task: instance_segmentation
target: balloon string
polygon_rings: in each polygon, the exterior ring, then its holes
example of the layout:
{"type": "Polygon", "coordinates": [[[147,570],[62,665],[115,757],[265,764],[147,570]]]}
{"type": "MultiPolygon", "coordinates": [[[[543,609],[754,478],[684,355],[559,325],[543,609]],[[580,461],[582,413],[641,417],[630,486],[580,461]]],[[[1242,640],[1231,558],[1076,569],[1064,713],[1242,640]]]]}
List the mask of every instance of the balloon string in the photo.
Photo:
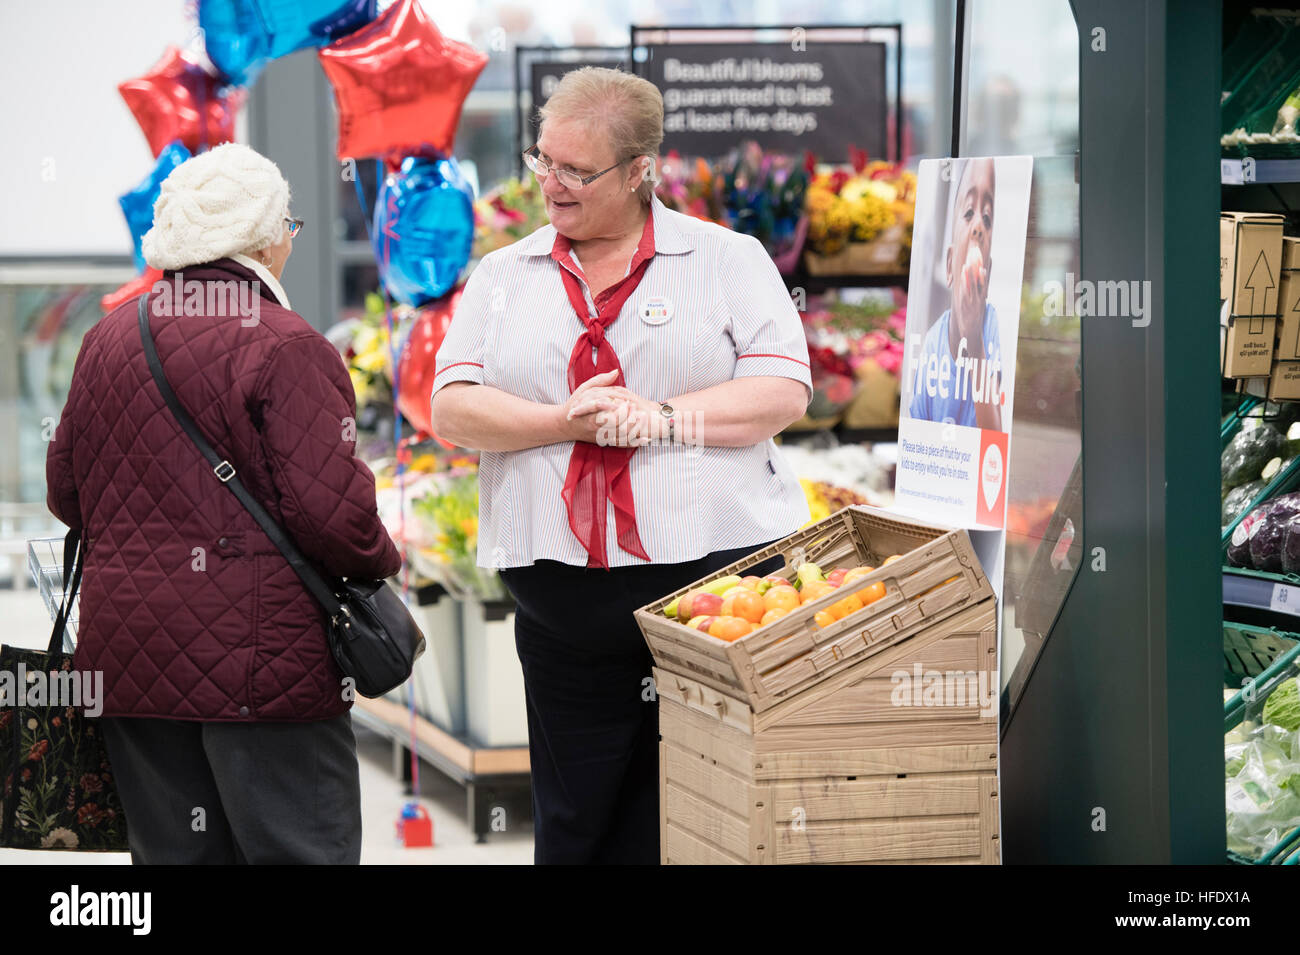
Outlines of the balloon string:
{"type": "MultiPolygon", "coordinates": [[[[400,376],[396,350],[394,322],[391,301],[383,276],[388,272],[390,229],[385,225],[379,286],[384,303],[386,334],[391,368],[393,408],[393,435],[399,495],[399,537],[405,550],[407,543],[405,516],[406,471],[401,430],[401,415],[397,405],[400,388],[400,376]]],[[[407,681],[407,697],[411,783],[412,794],[418,797],[420,790],[414,688],[414,676],[407,681]]],[[[359,173],[353,180],[369,241],[374,250],[374,238],[370,209],[369,211],[359,173]]],[[[401,589],[404,602],[410,603],[410,561],[403,555],[401,589]]],[[[385,172],[383,160],[376,160],[376,202],[381,190],[385,172]]]]}

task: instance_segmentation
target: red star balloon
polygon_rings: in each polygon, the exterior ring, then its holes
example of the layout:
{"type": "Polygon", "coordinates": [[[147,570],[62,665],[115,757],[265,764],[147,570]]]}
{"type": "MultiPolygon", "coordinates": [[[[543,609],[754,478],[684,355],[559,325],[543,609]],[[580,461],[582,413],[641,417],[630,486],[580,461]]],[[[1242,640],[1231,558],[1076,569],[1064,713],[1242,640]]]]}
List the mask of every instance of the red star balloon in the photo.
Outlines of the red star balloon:
{"type": "Polygon", "coordinates": [[[106,314],[112,311],[122,304],[150,291],[156,282],[162,279],[163,272],[149,266],[145,272],[137,276],[116,290],[101,297],[100,304],[102,311],[106,314]]]}
{"type": "Polygon", "coordinates": [[[319,51],[319,58],[334,89],[339,118],[338,159],[381,156],[394,169],[406,155],[442,158],[450,157],[463,102],[489,58],[469,45],[445,38],[415,0],[399,0],[370,24],[319,51]]]}
{"type": "MultiPolygon", "coordinates": [[[[463,283],[446,295],[422,308],[399,356],[398,373],[399,392],[397,402],[398,409],[419,431],[432,435],[431,418],[431,404],[436,354],[448,330],[463,287],[463,283]]],[[[438,438],[440,443],[449,448],[454,446],[438,438]]]]}
{"type": "Polygon", "coordinates": [[[176,47],[168,47],[160,61],[143,76],[118,84],[118,90],[140,125],[155,157],[171,142],[179,139],[194,154],[216,145],[234,140],[234,117],[244,101],[245,91],[224,86],[176,47]]]}

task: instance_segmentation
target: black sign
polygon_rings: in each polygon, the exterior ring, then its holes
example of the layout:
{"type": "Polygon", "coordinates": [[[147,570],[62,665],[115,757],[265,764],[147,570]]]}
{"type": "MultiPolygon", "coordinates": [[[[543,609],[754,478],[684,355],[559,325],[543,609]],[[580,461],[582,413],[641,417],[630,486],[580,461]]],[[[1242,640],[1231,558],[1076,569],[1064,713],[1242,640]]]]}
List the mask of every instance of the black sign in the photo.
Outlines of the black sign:
{"type": "Polygon", "coordinates": [[[698,43],[646,44],[649,59],[637,68],[662,91],[665,105],[664,153],[675,148],[682,155],[710,157],[724,155],[744,139],[753,139],[766,149],[790,152],[812,151],[820,162],[848,162],[850,145],[865,150],[871,158],[887,158],[886,45],[876,41],[807,41],[796,48],[786,43],[698,43]]]}
{"type": "Polygon", "coordinates": [[[529,144],[536,141],[538,135],[537,108],[544,104],[563,75],[573,70],[588,66],[611,68],[618,68],[622,62],[617,59],[602,59],[604,60],[552,61],[534,62],[530,64],[530,79],[531,105],[527,119],[530,132],[529,144]]]}

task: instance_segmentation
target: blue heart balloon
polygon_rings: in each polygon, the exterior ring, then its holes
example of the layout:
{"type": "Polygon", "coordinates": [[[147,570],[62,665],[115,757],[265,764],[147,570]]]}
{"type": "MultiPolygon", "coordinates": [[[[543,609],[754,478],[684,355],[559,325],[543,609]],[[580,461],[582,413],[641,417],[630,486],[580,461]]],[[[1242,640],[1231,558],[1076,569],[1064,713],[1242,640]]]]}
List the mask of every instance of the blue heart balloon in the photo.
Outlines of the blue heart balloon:
{"type": "Polygon", "coordinates": [[[391,295],[399,301],[416,308],[440,297],[454,287],[470,256],[474,231],[473,192],[454,159],[428,159],[410,156],[402,162],[399,172],[389,174],[381,185],[374,206],[372,240],[380,277],[391,295]]]}
{"type": "Polygon", "coordinates": [[[133,189],[120,196],[118,200],[127,222],[134,246],[134,260],[137,271],[143,272],[147,266],[142,250],[142,240],[153,224],[155,203],[159,196],[162,183],[174,169],[191,157],[191,152],[177,139],[170,143],[161,151],[150,174],[133,189]]]}
{"type": "Polygon", "coordinates": [[[208,57],[230,82],[237,85],[251,85],[269,61],[306,47],[322,47],[359,29],[377,17],[378,0],[200,0],[198,13],[208,57]]]}

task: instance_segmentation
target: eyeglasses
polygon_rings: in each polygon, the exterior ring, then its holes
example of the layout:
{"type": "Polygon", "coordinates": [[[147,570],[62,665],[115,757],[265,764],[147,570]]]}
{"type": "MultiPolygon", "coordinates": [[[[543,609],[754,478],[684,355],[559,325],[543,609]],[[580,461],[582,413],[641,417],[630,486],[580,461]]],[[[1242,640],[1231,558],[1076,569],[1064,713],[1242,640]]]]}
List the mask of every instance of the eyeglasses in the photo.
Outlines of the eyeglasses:
{"type": "Polygon", "coordinates": [[[561,184],[571,190],[578,190],[630,160],[624,159],[605,169],[586,177],[579,176],[576,172],[560,169],[555,169],[548,163],[540,158],[538,149],[535,144],[522,154],[525,165],[533,172],[540,181],[553,171],[561,184]]]}
{"type": "Polygon", "coordinates": [[[287,224],[290,238],[295,237],[300,232],[304,225],[304,220],[301,218],[294,218],[286,217],[285,221],[287,224]]]}

